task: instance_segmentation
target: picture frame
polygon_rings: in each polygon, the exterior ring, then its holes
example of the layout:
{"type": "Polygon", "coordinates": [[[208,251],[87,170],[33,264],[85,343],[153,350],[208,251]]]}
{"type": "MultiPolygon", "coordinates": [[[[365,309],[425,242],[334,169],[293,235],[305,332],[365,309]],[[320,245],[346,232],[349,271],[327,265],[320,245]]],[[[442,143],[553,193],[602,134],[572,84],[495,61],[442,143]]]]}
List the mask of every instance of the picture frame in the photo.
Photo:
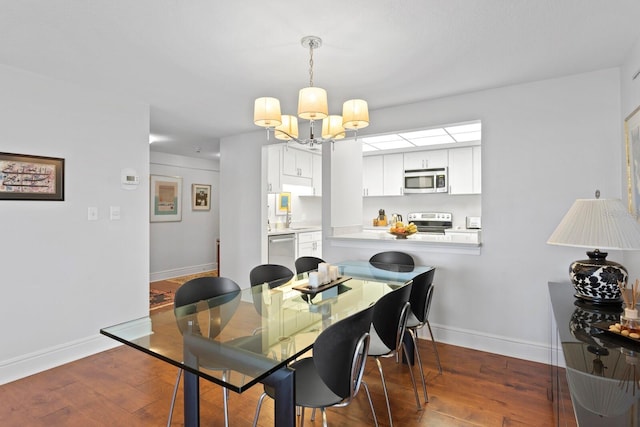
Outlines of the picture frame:
{"type": "Polygon", "coordinates": [[[0,153],[0,200],[29,200],[52,201],[64,201],[64,174],[65,160],[61,158],[9,153],[0,153]]]}
{"type": "Polygon", "coordinates": [[[277,215],[285,215],[291,212],[291,192],[282,192],[278,194],[277,203],[277,215]]]}
{"type": "Polygon", "coordinates": [[[192,193],[191,197],[192,203],[192,211],[209,211],[211,208],[211,185],[203,184],[192,184],[192,193]]]}
{"type": "Polygon", "coordinates": [[[150,222],[174,222],[182,220],[182,178],[173,176],[151,175],[150,178],[150,222]]]}
{"type": "Polygon", "coordinates": [[[640,216],[640,105],[624,120],[624,127],[627,163],[628,208],[630,213],[638,220],[640,216]]]}

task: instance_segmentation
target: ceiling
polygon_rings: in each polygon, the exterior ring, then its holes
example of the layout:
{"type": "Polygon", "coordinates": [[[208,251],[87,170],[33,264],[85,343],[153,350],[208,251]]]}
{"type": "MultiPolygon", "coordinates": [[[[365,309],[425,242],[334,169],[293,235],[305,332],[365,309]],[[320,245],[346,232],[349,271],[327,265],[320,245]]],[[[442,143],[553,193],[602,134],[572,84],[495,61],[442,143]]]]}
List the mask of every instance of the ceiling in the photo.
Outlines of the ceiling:
{"type": "Polygon", "coordinates": [[[303,35],[321,36],[324,45],[314,52],[314,84],[328,90],[330,112],[340,113],[342,102],[352,98],[366,98],[371,110],[433,98],[606,68],[619,66],[640,36],[640,2],[636,0],[339,0],[327,0],[317,3],[288,0],[269,1],[257,0],[215,1],[211,0],[0,0],[0,64],[115,93],[151,105],[150,131],[167,139],[151,144],[152,150],[198,157],[212,157],[219,149],[220,137],[260,130],[253,123],[252,111],[254,98],[271,95],[280,99],[283,112],[295,112],[298,89],[308,85],[308,51],[299,44],[303,35]]]}

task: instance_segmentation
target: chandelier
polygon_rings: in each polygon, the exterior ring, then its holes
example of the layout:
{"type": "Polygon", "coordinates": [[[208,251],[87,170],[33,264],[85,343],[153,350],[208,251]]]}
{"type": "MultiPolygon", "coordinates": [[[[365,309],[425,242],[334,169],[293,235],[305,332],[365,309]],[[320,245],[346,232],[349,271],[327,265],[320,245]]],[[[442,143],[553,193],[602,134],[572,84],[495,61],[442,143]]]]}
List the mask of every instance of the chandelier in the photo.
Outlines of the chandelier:
{"type": "Polygon", "coordinates": [[[367,101],[360,99],[352,99],[344,102],[342,115],[329,115],[326,90],[314,86],[313,77],[313,51],[322,45],[322,40],[315,36],[306,36],[301,39],[302,46],[309,49],[309,87],[304,88],[299,91],[298,106],[298,116],[281,114],[280,103],[277,98],[269,97],[262,97],[255,100],[254,109],[254,123],[267,129],[267,139],[269,139],[269,132],[273,131],[276,139],[287,141],[293,140],[298,143],[311,146],[325,142],[333,142],[338,139],[343,139],[347,130],[354,132],[369,125],[369,118],[367,101]],[[298,117],[309,122],[309,138],[304,139],[298,138],[298,117]],[[315,124],[317,120],[322,120],[321,138],[316,137],[315,130],[315,124]]]}

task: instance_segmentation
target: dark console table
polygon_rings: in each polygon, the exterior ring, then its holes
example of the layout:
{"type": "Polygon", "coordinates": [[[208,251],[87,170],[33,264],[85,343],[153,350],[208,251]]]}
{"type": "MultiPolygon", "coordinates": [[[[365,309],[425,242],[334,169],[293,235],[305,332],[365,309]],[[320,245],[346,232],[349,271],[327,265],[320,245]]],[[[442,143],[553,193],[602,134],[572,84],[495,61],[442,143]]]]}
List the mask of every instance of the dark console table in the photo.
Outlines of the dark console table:
{"type": "Polygon", "coordinates": [[[548,285],[555,323],[552,335],[552,371],[553,393],[557,424],[561,426],[598,426],[615,427],[640,426],[640,345],[632,340],[606,333],[598,327],[602,325],[617,322],[622,311],[621,305],[598,305],[585,302],[574,297],[575,290],[570,282],[562,283],[550,282],[548,285]]]}

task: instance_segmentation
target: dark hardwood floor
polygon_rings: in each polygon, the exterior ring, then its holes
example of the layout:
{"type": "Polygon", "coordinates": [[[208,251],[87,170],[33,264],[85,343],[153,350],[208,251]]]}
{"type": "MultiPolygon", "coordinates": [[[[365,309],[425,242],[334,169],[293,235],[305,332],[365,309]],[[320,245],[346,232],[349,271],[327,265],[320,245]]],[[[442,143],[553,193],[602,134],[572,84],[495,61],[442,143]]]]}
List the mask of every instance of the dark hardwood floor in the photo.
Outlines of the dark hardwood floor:
{"type": "MultiPolygon", "coordinates": [[[[0,389],[0,426],[163,426],[166,422],[176,368],[136,350],[123,346],[4,385],[0,389]]],[[[552,403],[547,397],[550,385],[550,366],[438,343],[444,370],[439,376],[429,342],[422,339],[419,345],[426,371],[430,401],[417,411],[406,366],[387,359],[382,361],[390,395],[395,426],[554,426],[552,403]]],[[[350,406],[327,410],[330,426],[368,426],[373,424],[365,394],[363,390],[350,406]]],[[[230,393],[231,426],[246,426],[251,424],[261,387],[257,385],[243,394],[230,393]]],[[[221,387],[201,380],[201,411],[202,425],[222,425],[221,407],[222,401],[221,387]]],[[[369,359],[364,377],[371,390],[380,425],[388,425],[382,386],[375,363],[369,359]]],[[[259,425],[273,426],[272,401],[265,399],[259,425]]],[[[174,415],[173,426],[182,425],[181,391],[174,415]]],[[[320,416],[311,424],[308,410],[305,425],[321,425],[320,416]]]]}
{"type": "MultiPolygon", "coordinates": [[[[4,385],[0,387],[0,426],[166,426],[170,400],[177,371],[174,367],[129,347],[122,346],[4,385]]],[[[439,376],[430,342],[420,339],[419,348],[423,359],[430,400],[417,411],[406,364],[397,364],[391,358],[382,360],[396,426],[431,426],[438,427],[469,426],[554,426],[553,405],[549,399],[551,383],[550,366],[439,343],[438,345],[444,373],[439,376]]],[[[353,403],[346,407],[327,410],[330,426],[371,426],[373,422],[365,394],[363,389],[353,403]]],[[[249,426],[252,421],[262,386],[258,385],[241,394],[230,393],[231,426],[249,426]]],[[[222,410],[222,388],[206,381],[201,381],[201,425],[223,425],[222,410]]],[[[370,387],[380,426],[389,425],[380,378],[374,360],[368,360],[364,379],[370,387]]],[[[261,412],[259,426],[273,426],[273,403],[267,398],[261,412]]],[[[180,390],[172,425],[183,426],[182,395],[180,390]]],[[[321,416],[311,423],[309,409],[304,425],[321,426],[321,416]]]]}

